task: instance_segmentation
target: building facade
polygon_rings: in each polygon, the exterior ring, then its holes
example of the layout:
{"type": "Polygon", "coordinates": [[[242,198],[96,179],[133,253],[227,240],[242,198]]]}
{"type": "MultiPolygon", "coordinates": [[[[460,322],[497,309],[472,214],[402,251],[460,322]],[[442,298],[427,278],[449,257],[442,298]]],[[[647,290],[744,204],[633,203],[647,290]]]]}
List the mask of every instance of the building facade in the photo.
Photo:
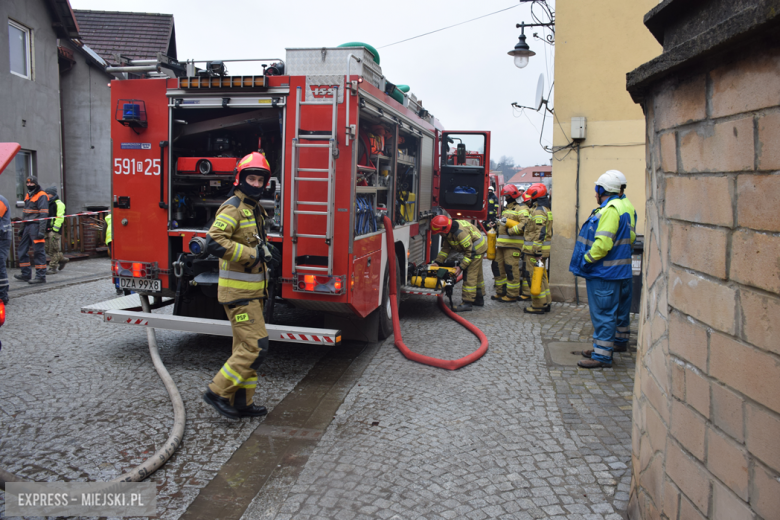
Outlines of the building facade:
{"type": "MultiPolygon", "coordinates": [[[[597,205],[594,198],[594,183],[601,174],[610,169],[618,169],[626,175],[628,182],[627,195],[638,211],[637,233],[644,234],[644,115],[625,90],[625,72],[660,54],[661,47],[642,25],[642,18],[659,0],[607,1],[556,0],[555,72],[555,113],[553,117],[553,136],[552,185],[554,189],[553,208],[555,227],[550,263],[550,286],[554,301],[572,301],[576,300],[575,279],[568,268],[579,228],[597,205]],[[572,118],[585,117],[585,139],[572,139],[572,118]]],[[[586,301],[583,280],[579,301],[586,301]]]]}
{"type": "Polygon", "coordinates": [[[112,115],[110,89],[107,84],[114,78],[105,71],[106,63],[93,51],[79,41],[60,40],[60,79],[62,114],[63,163],[62,190],[60,194],[70,212],[101,209],[109,209],[111,200],[111,155],[110,126],[112,115]]]}
{"type": "Polygon", "coordinates": [[[776,205],[780,195],[780,5],[776,0],[705,0],[700,2],[665,0],[649,12],[644,22],[665,49],[661,56],[638,67],[628,75],[628,91],[646,112],[646,232],[644,285],[633,406],[633,473],[629,518],[764,520],[780,517],[780,214],[776,205]]]}
{"type": "MultiPolygon", "coordinates": [[[[22,150],[0,178],[0,191],[11,203],[23,201],[26,192],[25,179],[27,175],[37,175],[42,186],[60,186],[62,169],[61,156],[62,144],[58,55],[58,38],[78,37],[78,29],[67,2],[36,0],[4,0],[0,5],[0,41],[10,43],[0,49],[0,126],[0,142],[19,142],[22,150]]],[[[22,217],[21,207],[12,209],[12,217],[22,217]]]]}

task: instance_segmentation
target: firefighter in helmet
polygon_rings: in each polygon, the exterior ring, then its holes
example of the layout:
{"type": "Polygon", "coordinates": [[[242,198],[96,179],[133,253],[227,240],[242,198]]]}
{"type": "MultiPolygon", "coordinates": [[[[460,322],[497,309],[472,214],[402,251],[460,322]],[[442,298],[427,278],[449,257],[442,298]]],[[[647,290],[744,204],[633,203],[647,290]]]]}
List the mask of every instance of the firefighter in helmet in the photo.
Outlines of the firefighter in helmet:
{"type": "Polygon", "coordinates": [[[496,244],[496,260],[499,270],[499,275],[496,280],[496,294],[490,298],[503,303],[509,303],[517,301],[520,295],[521,283],[523,238],[524,228],[529,217],[528,207],[520,201],[521,193],[514,184],[507,184],[502,189],[501,193],[505,198],[507,204],[498,223],[498,232],[496,244]],[[507,221],[515,221],[514,225],[508,225],[507,221]]]}
{"type": "MultiPolygon", "coordinates": [[[[541,183],[534,183],[524,193],[522,197],[524,201],[529,207],[531,215],[525,227],[524,240],[524,250],[526,277],[523,281],[524,287],[528,285],[530,295],[530,274],[538,261],[543,261],[550,256],[551,243],[553,235],[553,218],[550,200],[547,196],[547,187],[541,183]]],[[[538,314],[550,311],[550,305],[552,301],[546,269],[541,282],[541,292],[537,295],[531,295],[532,306],[524,309],[524,313],[538,314]]]]}
{"type": "Polygon", "coordinates": [[[472,305],[483,306],[485,293],[482,266],[482,260],[487,250],[487,240],[475,226],[465,220],[453,220],[445,215],[438,215],[431,220],[431,231],[435,234],[443,234],[444,238],[440,252],[434,262],[440,264],[444,262],[452,251],[461,252],[465,255],[456,269],[456,276],[463,272],[462,303],[454,311],[459,312],[472,310],[472,305]]]}
{"type": "Polygon", "coordinates": [[[253,398],[257,384],[257,370],[267,354],[269,342],[263,315],[263,301],[267,296],[266,282],[269,268],[277,266],[282,255],[266,240],[264,221],[267,214],[259,202],[271,173],[268,161],[261,153],[253,152],[239,161],[236,169],[233,196],[220,206],[206,239],[206,252],[220,259],[219,266],[218,301],[223,304],[233,332],[232,354],[216,375],[203,396],[204,400],[224,416],[232,419],[261,416],[267,413],[266,407],[254,403],[253,398]]]}

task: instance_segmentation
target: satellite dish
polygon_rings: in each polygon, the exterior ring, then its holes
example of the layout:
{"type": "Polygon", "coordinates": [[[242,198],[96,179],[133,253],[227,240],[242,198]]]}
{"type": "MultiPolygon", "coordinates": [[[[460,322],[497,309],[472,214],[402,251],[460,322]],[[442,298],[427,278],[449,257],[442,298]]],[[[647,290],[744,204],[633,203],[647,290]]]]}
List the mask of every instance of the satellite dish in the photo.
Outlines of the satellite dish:
{"type": "Polygon", "coordinates": [[[541,109],[543,101],[544,81],[544,75],[541,73],[538,80],[534,106],[537,111],[541,109]]]}

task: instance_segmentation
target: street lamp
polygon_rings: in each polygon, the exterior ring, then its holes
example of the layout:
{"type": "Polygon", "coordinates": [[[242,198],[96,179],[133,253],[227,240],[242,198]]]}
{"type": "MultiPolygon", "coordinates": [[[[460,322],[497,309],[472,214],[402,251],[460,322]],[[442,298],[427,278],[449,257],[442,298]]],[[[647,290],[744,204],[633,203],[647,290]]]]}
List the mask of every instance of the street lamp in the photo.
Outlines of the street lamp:
{"type": "MultiPolygon", "coordinates": [[[[526,41],[526,37],[523,30],[527,27],[547,27],[554,28],[555,24],[554,21],[547,23],[540,23],[526,24],[524,21],[516,25],[517,28],[521,28],[521,34],[518,41],[513,50],[509,51],[508,55],[513,56],[515,66],[519,68],[523,68],[527,66],[530,57],[534,56],[536,53],[530,49],[526,41]]],[[[545,39],[541,38],[536,34],[533,35],[551,45],[554,43],[554,39],[551,35],[545,39]]]]}
{"type": "Polygon", "coordinates": [[[517,68],[523,68],[527,66],[530,57],[535,55],[536,53],[530,50],[530,48],[526,42],[526,37],[524,33],[525,23],[523,22],[517,26],[521,28],[521,34],[518,41],[513,50],[509,51],[507,54],[514,57],[514,63],[517,68]]]}

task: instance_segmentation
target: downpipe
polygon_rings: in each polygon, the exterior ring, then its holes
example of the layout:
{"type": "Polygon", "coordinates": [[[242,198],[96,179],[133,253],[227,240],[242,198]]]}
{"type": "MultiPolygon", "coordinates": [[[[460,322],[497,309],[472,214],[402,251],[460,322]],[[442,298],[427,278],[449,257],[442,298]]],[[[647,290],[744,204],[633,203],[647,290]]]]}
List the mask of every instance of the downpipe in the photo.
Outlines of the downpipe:
{"type": "Polygon", "coordinates": [[[448,308],[442,295],[437,296],[438,306],[452,319],[462,325],[480,339],[480,347],[470,354],[459,359],[453,360],[445,360],[424,355],[412,351],[404,344],[401,332],[400,323],[397,313],[397,301],[396,276],[394,248],[394,239],[392,223],[389,217],[385,216],[384,221],[387,248],[388,266],[390,274],[390,291],[389,295],[392,314],[394,337],[394,344],[407,359],[423,364],[439,368],[455,370],[479,360],[488,350],[488,340],[485,334],[474,325],[448,308]]]}
{"type": "MultiPolygon", "coordinates": [[[[179,446],[183,437],[186,419],[186,414],[183,401],[177,388],[160,357],[154,329],[146,328],[150,354],[154,366],[167,391],[174,410],[174,424],[167,440],[161,448],[144,462],[128,472],[108,482],[110,483],[131,482],[139,482],[145,479],[165,464],[179,446]]],[[[30,482],[29,480],[19,477],[0,468],[0,489],[5,490],[6,482],[30,482]]],[[[151,313],[148,296],[140,295],[143,312],[151,313]]]]}

